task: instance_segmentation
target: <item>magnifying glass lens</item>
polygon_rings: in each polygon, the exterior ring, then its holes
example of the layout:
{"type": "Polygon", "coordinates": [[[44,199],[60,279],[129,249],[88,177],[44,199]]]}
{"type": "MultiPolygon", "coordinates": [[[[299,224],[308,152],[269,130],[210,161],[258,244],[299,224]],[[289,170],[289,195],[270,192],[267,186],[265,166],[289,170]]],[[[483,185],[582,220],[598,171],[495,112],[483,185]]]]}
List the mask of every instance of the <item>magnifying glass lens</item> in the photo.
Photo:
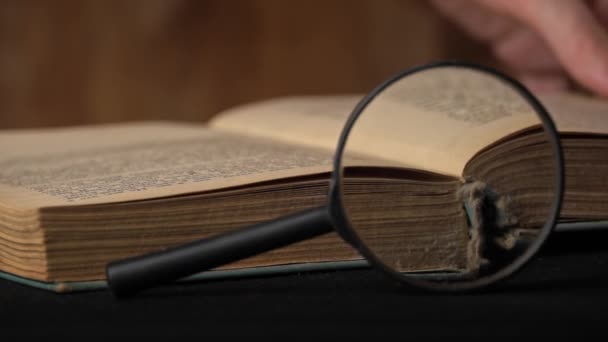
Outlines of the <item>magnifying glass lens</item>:
{"type": "Polygon", "coordinates": [[[342,132],[335,158],[335,166],[327,205],[157,252],[110,263],[107,268],[108,285],[116,296],[131,295],[145,288],[165,283],[336,230],[377,268],[405,283],[427,289],[450,290],[472,289],[491,284],[514,273],[533,257],[549,235],[558,216],[563,187],[563,161],[557,133],[549,116],[535,98],[517,82],[494,71],[480,67],[442,63],[405,71],[382,84],[364,98],[353,111],[342,132]]]}
{"type": "Polygon", "coordinates": [[[519,85],[488,71],[468,67],[447,65],[412,72],[385,83],[374,95],[367,98],[348,124],[343,136],[340,153],[338,201],[347,223],[344,232],[368,259],[397,278],[426,287],[467,288],[489,283],[514,272],[536,252],[553,226],[561,196],[560,158],[556,143],[556,133],[542,107],[519,85]]]}

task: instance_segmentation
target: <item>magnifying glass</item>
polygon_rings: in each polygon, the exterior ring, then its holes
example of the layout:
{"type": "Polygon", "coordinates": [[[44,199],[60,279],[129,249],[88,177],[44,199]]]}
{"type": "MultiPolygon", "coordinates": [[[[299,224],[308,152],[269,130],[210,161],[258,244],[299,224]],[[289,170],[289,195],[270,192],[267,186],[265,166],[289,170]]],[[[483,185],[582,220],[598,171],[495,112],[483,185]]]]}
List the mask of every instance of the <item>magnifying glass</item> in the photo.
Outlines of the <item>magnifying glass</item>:
{"type": "Polygon", "coordinates": [[[477,65],[455,62],[440,62],[405,70],[382,83],[359,102],[346,122],[338,141],[327,201],[323,206],[153,253],[112,262],[107,267],[108,288],[118,297],[132,295],[144,289],[169,283],[182,278],[294,243],[335,231],[377,269],[398,282],[418,288],[439,291],[466,291],[488,286],[513,275],[533,258],[551,233],[558,218],[563,192],[563,156],[556,128],[549,115],[533,94],[517,81],[496,70],[477,65]]]}

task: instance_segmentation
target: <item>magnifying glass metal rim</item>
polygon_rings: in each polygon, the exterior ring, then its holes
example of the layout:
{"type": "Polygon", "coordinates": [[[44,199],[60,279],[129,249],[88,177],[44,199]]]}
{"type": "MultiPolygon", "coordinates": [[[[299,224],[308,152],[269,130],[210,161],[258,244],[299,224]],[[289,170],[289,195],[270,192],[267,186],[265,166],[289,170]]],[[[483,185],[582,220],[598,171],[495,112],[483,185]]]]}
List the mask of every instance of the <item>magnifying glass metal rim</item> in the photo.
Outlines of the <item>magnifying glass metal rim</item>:
{"type": "Polygon", "coordinates": [[[564,191],[564,165],[562,148],[556,127],[548,112],[537,98],[520,82],[497,70],[486,66],[457,61],[440,61],[407,69],[391,77],[375,88],[363,98],[359,102],[351,113],[341,133],[334,158],[333,168],[328,197],[330,216],[334,227],[345,240],[352,244],[373,267],[382,271],[391,278],[410,287],[444,292],[467,291],[489,286],[517,273],[538,253],[554,229],[558,219],[564,191]],[[545,131],[552,148],[554,157],[554,186],[555,192],[548,219],[535,240],[524,252],[511,263],[495,273],[468,281],[461,281],[445,283],[436,281],[428,280],[411,275],[401,273],[389,267],[376,256],[365,244],[350,223],[345,208],[342,194],[343,180],[342,157],[351,131],[360,116],[371,102],[386,89],[396,82],[404,78],[426,70],[447,67],[469,69],[494,76],[505,82],[520,94],[535,111],[542,122],[545,131]]]}

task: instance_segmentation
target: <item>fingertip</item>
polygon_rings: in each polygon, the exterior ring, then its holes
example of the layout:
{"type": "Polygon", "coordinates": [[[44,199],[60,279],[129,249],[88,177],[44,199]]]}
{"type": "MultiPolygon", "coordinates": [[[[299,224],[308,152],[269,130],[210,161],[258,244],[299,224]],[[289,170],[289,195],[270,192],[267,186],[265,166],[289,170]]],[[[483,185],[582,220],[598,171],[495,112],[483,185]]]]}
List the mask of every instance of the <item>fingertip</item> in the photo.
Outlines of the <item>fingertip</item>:
{"type": "Polygon", "coordinates": [[[589,73],[588,78],[588,82],[582,86],[585,86],[594,92],[601,96],[608,97],[608,53],[603,60],[598,63],[597,67],[591,67],[587,69],[589,73]]]}
{"type": "Polygon", "coordinates": [[[608,33],[593,14],[586,3],[575,1],[545,1],[537,3],[534,11],[528,12],[527,23],[535,28],[552,49],[556,56],[575,82],[595,93],[604,96],[608,96],[608,33]]]}
{"type": "Polygon", "coordinates": [[[581,87],[597,95],[608,97],[608,42],[601,44],[596,44],[588,49],[581,47],[568,58],[564,66],[568,71],[575,82],[581,87]]]}
{"type": "Polygon", "coordinates": [[[543,94],[563,91],[569,89],[571,85],[566,75],[559,73],[527,73],[519,75],[518,80],[534,93],[543,94]]]}

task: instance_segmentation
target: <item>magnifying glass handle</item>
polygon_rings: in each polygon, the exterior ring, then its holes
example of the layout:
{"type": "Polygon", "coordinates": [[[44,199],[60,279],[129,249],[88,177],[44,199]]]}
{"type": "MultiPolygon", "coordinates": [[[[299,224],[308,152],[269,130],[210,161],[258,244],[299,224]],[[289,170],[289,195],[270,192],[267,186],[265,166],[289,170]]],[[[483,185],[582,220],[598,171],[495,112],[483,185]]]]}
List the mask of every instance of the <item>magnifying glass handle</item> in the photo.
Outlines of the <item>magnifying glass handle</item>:
{"type": "Polygon", "coordinates": [[[329,218],[327,207],[323,206],[307,210],[294,214],[208,238],[161,251],[109,263],[106,270],[108,286],[115,296],[124,297],[156,285],[169,282],[216,267],[293,243],[301,241],[333,231],[333,227],[329,218]]]}

